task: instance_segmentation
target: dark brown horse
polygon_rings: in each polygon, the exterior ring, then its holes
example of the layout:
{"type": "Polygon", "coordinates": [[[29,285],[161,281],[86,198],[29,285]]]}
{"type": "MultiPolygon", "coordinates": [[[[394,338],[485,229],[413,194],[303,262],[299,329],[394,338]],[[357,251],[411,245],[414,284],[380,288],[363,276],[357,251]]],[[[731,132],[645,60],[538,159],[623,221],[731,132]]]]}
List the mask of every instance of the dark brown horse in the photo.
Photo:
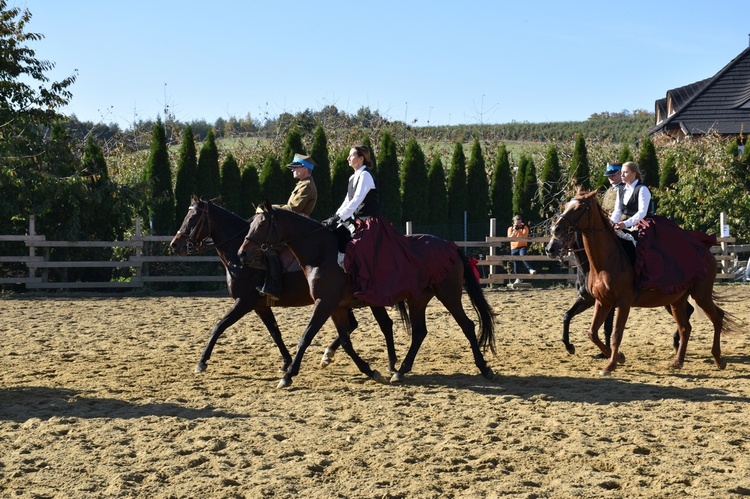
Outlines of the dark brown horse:
{"type": "MultiPolygon", "coordinates": [[[[279,387],[289,386],[292,382],[292,377],[298,374],[304,352],[324,322],[331,317],[341,338],[342,346],[364,374],[379,381],[384,381],[354,350],[348,335],[349,326],[346,310],[354,300],[349,277],[337,263],[337,236],[317,222],[292,212],[273,208],[266,200],[261,207],[263,212],[254,218],[240,252],[241,258],[252,260],[256,254],[277,246],[288,246],[302,266],[307,277],[311,293],[316,303],[309,323],[302,335],[293,362],[280,382],[279,387]]],[[[456,320],[470,343],[476,365],[484,377],[492,379],[494,374],[482,355],[482,350],[489,346],[494,353],[494,313],[485,298],[478,281],[474,276],[464,254],[456,248],[459,255],[445,277],[439,282],[423,290],[421,296],[407,298],[413,340],[401,366],[393,376],[391,382],[400,381],[410,370],[420,347],[427,334],[425,312],[428,302],[436,296],[456,320]],[[478,312],[480,323],[480,337],[477,341],[474,322],[465,314],[462,303],[462,292],[464,285],[474,308],[478,312]]],[[[429,240],[435,244],[442,240],[429,236],[429,240]]]]}
{"type": "Polygon", "coordinates": [[[581,231],[583,238],[583,243],[590,266],[588,290],[595,299],[594,314],[588,336],[610,360],[601,374],[609,374],[614,371],[620,358],[619,349],[629,313],[631,307],[652,307],[669,306],[678,327],[680,340],[672,368],[682,368],[691,330],[686,311],[688,297],[692,297],[714,325],[714,337],[711,352],[717,366],[722,370],[727,365],[721,355],[720,339],[725,320],[725,312],[715,304],[713,288],[717,272],[716,259],[706,250],[704,259],[705,277],[694,280],[687,290],[672,294],[667,294],[657,289],[636,289],[635,269],[619,242],[610,222],[598,203],[595,191],[587,193],[579,189],[579,194],[567,204],[564,212],[552,227],[551,232],[555,238],[565,241],[574,236],[576,231],[581,231]],[[611,348],[603,344],[598,337],[598,329],[613,306],[617,310],[611,348]]]}
{"type": "MultiPolygon", "coordinates": [[[[267,328],[283,359],[281,371],[286,371],[293,360],[283,341],[281,333],[271,308],[255,288],[263,284],[265,274],[264,270],[245,265],[236,256],[250,225],[249,222],[211,201],[201,200],[194,196],[191,205],[179,230],[170,243],[172,250],[180,254],[199,253],[214,247],[225,268],[229,294],[235,301],[229,312],[216,324],[195,369],[196,373],[203,372],[207,367],[213,348],[223,332],[249,312],[254,311],[267,328]]],[[[294,272],[284,272],[282,282],[282,296],[273,305],[280,307],[300,307],[314,304],[303,271],[299,270],[294,272]]],[[[385,336],[389,360],[389,367],[394,372],[397,361],[393,338],[393,323],[384,307],[372,307],[372,312],[385,336]]],[[[338,337],[327,347],[322,366],[327,365],[339,345],[338,337]]],[[[350,310],[351,333],[358,324],[350,310]]],[[[398,308],[402,313],[402,320],[406,321],[405,305],[401,303],[398,308]]]]}

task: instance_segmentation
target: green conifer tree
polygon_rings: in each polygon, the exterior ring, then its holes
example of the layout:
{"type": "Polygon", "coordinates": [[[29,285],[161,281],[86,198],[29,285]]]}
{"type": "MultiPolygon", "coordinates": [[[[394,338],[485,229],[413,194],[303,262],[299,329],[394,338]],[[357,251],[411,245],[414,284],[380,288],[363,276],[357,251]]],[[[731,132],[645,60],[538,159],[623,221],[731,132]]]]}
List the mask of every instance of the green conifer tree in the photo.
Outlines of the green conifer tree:
{"type": "Polygon", "coordinates": [[[642,141],[638,159],[638,163],[646,185],[652,186],[652,190],[659,187],[660,184],[659,165],[654,144],[650,137],[646,136],[642,141]]]}
{"type": "Polygon", "coordinates": [[[523,216],[524,205],[530,204],[530,200],[525,199],[525,182],[528,168],[529,158],[522,152],[518,165],[513,185],[513,213],[518,214],[523,216]]]}
{"type": "Polygon", "coordinates": [[[533,159],[529,156],[526,170],[525,183],[525,189],[524,198],[530,201],[524,205],[525,209],[523,212],[524,220],[531,226],[532,222],[539,220],[539,194],[538,179],[535,165],[533,159]]]}
{"type": "Polygon", "coordinates": [[[499,225],[511,220],[513,215],[513,181],[508,152],[505,144],[501,144],[498,150],[497,158],[494,169],[490,188],[491,210],[490,216],[497,220],[499,225]]]}
{"type": "Polygon", "coordinates": [[[221,191],[221,181],[218,150],[215,137],[215,133],[213,129],[209,129],[206,139],[201,147],[198,162],[198,173],[196,185],[199,191],[198,194],[205,199],[212,199],[218,197],[221,191]]]}
{"type": "Polygon", "coordinates": [[[262,197],[257,167],[254,165],[247,165],[243,170],[241,176],[241,198],[240,208],[238,214],[244,218],[249,218],[254,214],[256,205],[260,204],[262,197]]]}
{"type": "Polygon", "coordinates": [[[659,188],[661,191],[665,191],[670,188],[674,187],[678,182],[678,175],[676,165],[676,159],[674,154],[668,154],[663,164],[661,173],[659,177],[660,181],[659,188]]]}
{"type": "Polygon", "coordinates": [[[578,185],[583,186],[584,189],[589,190],[591,189],[590,169],[586,144],[582,133],[577,133],[571,164],[570,178],[574,185],[578,185]]]}
{"type": "MultiPolygon", "coordinates": [[[[302,137],[297,125],[296,124],[291,127],[286,137],[285,146],[282,155],[281,162],[281,166],[284,167],[292,162],[295,154],[307,154],[306,150],[302,142],[302,137]]],[[[283,178],[283,190],[290,194],[294,187],[296,182],[296,181],[288,170],[283,178]]]]}
{"type": "Polygon", "coordinates": [[[289,174],[288,169],[281,166],[277,157],[270,153],[266,157],[259,176],[259,180],[261,193],[261,202],[266,199],[274,203],[280,204],[286,202],[289,196],[289,190],[284,187],[283,179],[289,174]]]}
{"type": "Polygon", "coordinates": [[[378,165],[375,148],[373,146],[369,135],[366,131],[363,135],[362,145],[366,146],[371,152],[371,160],[372,166],[369,168],[373,175],[377,176],[377,165],[378,165]]]}
{"type": "Polygon", "coordinates": [[[469,232],[468,236],[469,240],[481,240],[487,233],[487,223],[489,211],[489,181],[487,175],[486,165],[479,140],[475,139],[472,146],[471,155],[467,165],[467,193],[471,193],[467,199],[467,205],[469,228],[469,232]]]}
{"type": "Polygon", "coordinates": [[[239,213],[241,207],[241,173],[237,162],[230,151],[227,155],[221,166],[221,197],[226,208],[235,213],[239,213]]]}
{"type": "Polygon", "coordinates": [[[411,138],[406,146],[401,173],[402,214],[404,221],[411,221],[416,225],[428,224],[429,219],[429,208],[425,201],[428,197],[427,186],[427,171],[424,154],[416,140],[411,138]]]}
{"type": "Polygon", "coordinates": [[[381,136],[377,158],[378,170],[375,177],[377,185],[380,200],[383,205],[382,215],[396,227],[402,227],[404,222],[402,215],[401,196],[401,190],[399,170],[399,164],[397,154],[397,145],[392,135],[388,130],[384,130],[381,136]]]}
{"type": "Polygon", "coordinates": [[[187,125],[183,132],[183,138],[178,157],[175,188],[175,199],[176,227],[180,226],[187,210],[191,203],[191,196],[197,192],[198,169],[197,162],[197,155],[195,141],[191,126],[187,125]]]}
{"type": "Polygon", "coordinates": [[[150,146],[150,154],[144,168],[144,179],[149,187],[148,217],[150,221],[152,235],[167,235],[175,233],[175,204],[172,186],[171,169],[166,141],[166,133],[160,117],[154,126],[150,146]]]}
{"type": "Polygon", "coordinates": [[[619,156],[618,161],[622,164],[629,161],[634,161],[634,159],[632,153],[628,144],[623,144],[619,156]]]}
{"type": "MultiPolygon", "coordinates": [[[[429,214],[428,224],[435,225],[445,224],[448,209],[447,201],[446,178],[441,158],[437,155],[433,157],[428,174],[428,190],[427,205],[429,208],[428,216],[429,214]]],[[[448,234],[434,234],[443,237],[448,237],[448,234]]]]}
{"type": "Polygon", "coordinates": [[[564,198],[566,194],[563,184],[562,173],[557,148],[552,143],[548,147],[540,177],[541,211],[540,216],[544,219],[551,217],[558,213],[560,205],[566,201],[564,198]]]}
{"type": "Polygon", "coordinates": [[[331,174],[330,159],[325,131],[319,124],[314,133],[312,146],[310,155],[317,165],[313,171],[313,176],[318,194],[318,198],[312,216],[316,218],[323,219],[330,217],[335,210],[331,189],[331,174]]]}
{"type": "Polygon", "coordinates": [[[464,213],[468,208],[468,193],[466,181],[466,159],[461,142],[455,142],[452,159],[447,181],[448,203],[448,223],[453,224],[463,224],[464,220],[464,213]]]}
{"type": "Polygon", "coordinates": [[[332,197],[335,201],[333,209],[329,215],[320,215],[323,219],[333,215],[344,200],[347,194],[348,181],[353,172],[351,167],[348,164],[347,158],[349,153],[349,148],[340,151],[335,157],[332,170],[331,187],[332,197]]]}

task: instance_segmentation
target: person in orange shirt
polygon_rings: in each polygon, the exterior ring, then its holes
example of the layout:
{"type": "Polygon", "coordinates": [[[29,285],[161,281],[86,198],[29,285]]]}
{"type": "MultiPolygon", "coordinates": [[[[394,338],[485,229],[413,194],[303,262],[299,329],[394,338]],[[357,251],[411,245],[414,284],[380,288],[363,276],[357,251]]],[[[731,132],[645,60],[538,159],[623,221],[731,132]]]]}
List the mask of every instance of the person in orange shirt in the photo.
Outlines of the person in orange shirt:
{"type": "MultiPolygon", "coordinates": [[[[513,224],[508,228],[507,233],[508,237],[526,238],[529,237],[529,228],[524,224],[521,216],[517,214],[513,218],[513,224]]],[[[527,254],[528,246],[528,241],[510,241],[511,255],[518,255],[523,256],[527,254]]],[[[528,271],[529,274],[535,274],[536,272],[531,266],[528,261],[523,260],[523,263],[528,271]]],[[[514,273],[519,274],[519,261],[514,260],[513,263],[514,273]]],[[[521,283],[520,279],[515,280],[514,284],[521,283]]]]}

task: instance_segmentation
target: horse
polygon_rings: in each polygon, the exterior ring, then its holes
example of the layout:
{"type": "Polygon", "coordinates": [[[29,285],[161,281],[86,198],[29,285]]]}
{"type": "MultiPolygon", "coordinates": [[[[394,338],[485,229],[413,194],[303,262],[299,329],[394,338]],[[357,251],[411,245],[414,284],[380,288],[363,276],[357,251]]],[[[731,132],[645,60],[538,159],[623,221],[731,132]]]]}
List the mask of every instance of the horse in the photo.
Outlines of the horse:
{"type": "MultiPolygon", "coordinates": [[[[279,371],[286,371],[293,359],[285,345],[273,312],[266,299],[261,297],[256,287],[262,285],[265,277],[265,270],[243,264],[237,257],[237,253],[250,226],[249,222],[212,201],[193,196],[188,211],[180,228],[170,243],[171,249],[178,254],[201,253],[213,247],[219,256],[226,272],[226,280],[229,294],[235,301],[231,309],[215,326],[194,371],[200,373],[206,370],[213,348],[224,331],[251,311],[256,313],[268,330],[282,357],[283,363],[279,371]]],[[[282,295],[279,300],[273,302],[273,306],[284,307],[298,307],[314,304],[305,277],[301,270],[282,273],[282,295]]],[[[372,312],[385,337],[390,370],[395,372],[397,360],[393,337],[393,322],[384,307],[371,307],[372,312]]],[[[338,336],[326,349],[320,367],[328,365],[340,343],[338,336]]],[[[403,323],[408,324],[405,305],[400,302],[399,309],[403,323]]],[[[349,310],[350,332],[357,328],[357,320],[349,310]]]]}
{"type": "MultiPolygon", "coordinates": [[[[266,200],[260,207],[262,212],[253,219],[239,255],[242,260],[253,259],[254,255],[279,246],[288,246],[303,267],[316,303],[309,322],[302,335],[293,362],[278,384],[279,388],[291,386],[293,376],[298,374],[304,352],[324,322],[331,317],[341,338],[344,348],[363,374],[380,382],[388,382],[355,353],[348,335],[346,308],[355,300],[350,279],[338,263],[337,237],[334,233],[315,221],[295,213],[274,208],[266,200]]],[[[423,289],[420,295],[406,298],[412,330],[410,347],[401,365],[391,378],[390,383],[402,381],[407,373],[411,371],[417,353],[427,333],[425,312],[428,302],[436,296],[454,318],[469,341],[476,365],[485,378],[494,379],[494,374],[481,353],[489,346],[494,354],[494,312],[488,303],[465,255],[456,247],[458,256],[443,279],[423,289]],[[475,324],[466,314],[462,305],[462,291],[464,286],[479,317],[480,335],[478,341],[475,333],[475,324]]],[[[435,245],[448,242],[433,236],[409,236],[412,248],[421,237],[435,245]]],[[[451,254],[447,260],[454,261],[451,254]]]]}
{"type": "Polygon", "coordinates": [[[597,200],[595,191],[587,192],[580,188],[578,194],[566,206],[564,211],[550,229],[553,237],[567,242],[577,230],[582,233],[583,244],[590,266],[588,285],[589,292],[596,300],[592,322],[589,331],[589,337],[610,360],[600,374],[608,375],[614,372],[620,359],[619,350],[625,326],[631,307],[654,307],[669,306],[671,313],[677,324],[680,340],[671,368],[679,369],[683,366],[691,328],[687,316],[687,301],[690,296],[711,321],[714,328],[714,334],[711,352],[716,366],[720,369],[726,368],[726,361],[722,358],[720,342],[722,328],[730,326],[731,321],[725,319],[725,313],[714,301],[714,284],[717,273],[717,263],[710,251],[706,250],[701,264],[703,273],[691,281],[687,289],[670,294],[655,288],[637,290],[634,266],[622,247],[612,226],[597,200]],[[604,345],[598,337],[598,329],[613,306],[617,310],[611,348],[604,345]]]}
{"type": "MultiPolygon", "coordinates": [[[[590,270],[590,266],[584,249],[581,231],[576,231],[570,239],[570,247],[565,247],[562,241],[552,236],[545,249],[547,255],[551,258],[559,258],[561,262],[566,251],[572,255],[576,272],[576,286],[577,296],[575,302],[563,315],[563,330],[561,339],[570,355],[575,354],[575,347],[569,340],[570,323],[574,317],[594,306],[596,301],[588,289],[588,278],[590,270]]],[[[614,321],[614,307],[607,315],[604,322],[605,345],[610,347],[611,337],[614,321]]],[[[673,336],[673,347],[675,351],[679,348],[679,331],[674,331],[673,336]]],[[[687,316],[689,321],[695,308],[688,302],[687,307],[687,316]]],[[[669,306],[665,306],[666,311],[671,315],[671,310],[669,306]]],[[[604,354],[599,353],[595,358],[604,358],[604,354]]]]}

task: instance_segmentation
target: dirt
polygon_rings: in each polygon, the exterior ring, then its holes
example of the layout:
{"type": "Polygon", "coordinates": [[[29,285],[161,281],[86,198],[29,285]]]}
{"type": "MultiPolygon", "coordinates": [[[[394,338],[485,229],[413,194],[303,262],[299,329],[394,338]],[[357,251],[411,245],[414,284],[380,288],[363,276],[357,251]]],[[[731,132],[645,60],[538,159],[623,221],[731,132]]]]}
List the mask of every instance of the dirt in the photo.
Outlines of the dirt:
{"type": "MultiPolygon", "coordinates": [[[[750,344],[750,286],[720,286],[724,307],[744,323],[738,332],[723,336],[722,348],[729,367],[720,371],[710,358],[712,330],[707,319],[696,318],[684,369],[671,371],[673,321],[660,309],[633,310],[622,344],[627,361],[609,378],[598,374],[603,364],[586,335],[590,311],[574,320],[572,338],[578,351],[570,356],[559,341],[562,314],[576,297],[572,288],[521,291],[487,290],[488,299],[498,313],[496,358],[487,353],[497,380],[482,379],[473,363],[466,339],[437,301],[428,308],[429,333],[411,373],[401,385],[380,385],[364,377],[342,351],[327,369],[317,368],[323,348],[335,333],[328,322],[306,354],[301,372],[290,389],[277,389],[280,356],[260,321],[253,314],[228,330],[219,343],[205,373],[192,373],[212,327],[232,304],[225,296],[139,297],[13,296],[0,299],[4,360],[0,375],[0,497],[303,497],[307,498],[542,497],[737,497],[750,495],[750,344]]],[[[363,310],[353,344],[381,372],[388,370],[383,338],[363,310]]],[[[278,321],[292,352],[311,310],[307,308],[276,310],[278,321]]],[[[402,358],[410,338],[398,329],[397,348],[402,358]]]]}

